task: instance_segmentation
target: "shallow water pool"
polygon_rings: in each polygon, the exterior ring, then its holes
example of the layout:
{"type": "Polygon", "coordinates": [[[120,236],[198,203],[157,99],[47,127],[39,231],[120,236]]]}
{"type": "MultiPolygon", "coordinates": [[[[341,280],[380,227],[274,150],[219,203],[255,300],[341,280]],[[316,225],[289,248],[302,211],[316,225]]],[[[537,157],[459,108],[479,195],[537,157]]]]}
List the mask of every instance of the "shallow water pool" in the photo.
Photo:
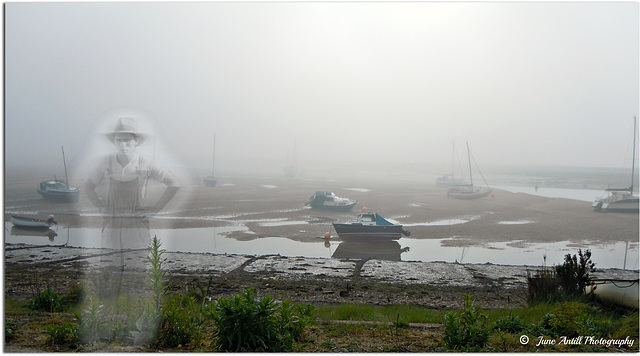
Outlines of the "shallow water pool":
{"type": "MultiPolygon", "coordinates": [[[[212,228],[169,229],[165,230],[155,229],[150,230],[151,236],[157,235],[162,241],[162,248],[168,251],[202,253],[256,255],[278,254],[293,257],[299,256],[315,258],[373,258],[389,260],[416,261],[429,262],[433,261],[511,265],[551,266],[561,264],[566,254],[577,254],[579,248],[591,250],[596,267],[638,269],[638,242],[629,243],[621,242],[602,244],[591,243],[587,241],[578,244],[565,241],[561,242],[533,244],[517,241],[476,245],[465,240],[458,240],[454,237],[442,240],[405,238],[380,244],[365,243],[355,244],[342,242],[338,239],[325,240],[320,238],[311,242],[302,242],[280,237],[265,237],[242,241],[227,236],[231,233],[240,231],[251,237],[252,233],[244,224],[212,228]]],[[[100,248],[101,229],[93,228],[70,228],[62,226],[52,229],[58,236],[52,237],[43,234],[31,235],[13,227],[8,221],[5,225],[5,244],[64,245],[75,247],[100,248]]],[[[278,224],[280,221],[263,222],[278,224]]]]}

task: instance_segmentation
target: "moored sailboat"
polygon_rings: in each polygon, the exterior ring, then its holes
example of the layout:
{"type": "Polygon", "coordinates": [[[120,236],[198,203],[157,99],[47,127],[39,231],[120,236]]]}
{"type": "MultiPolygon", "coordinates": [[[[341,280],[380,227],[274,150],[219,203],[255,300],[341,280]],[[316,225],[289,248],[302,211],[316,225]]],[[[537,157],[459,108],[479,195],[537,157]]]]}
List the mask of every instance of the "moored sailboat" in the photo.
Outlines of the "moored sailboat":
{"type": "Polygon", "coordinates": [[[77,202],[79,199],[80,189],[69,185],[68,178],[65,155],[64,154],[64,149],[62,146],[62,153],[65,172],[65,181],[55,179],[41,182],[36,191],[45,199],[57,202],[77,202]]]}
{"type": "Polygon", "coordinates": [[[473,181],[471,162],[471,156],[468,141],[467,143],[467,149],[469,164],[469,170],[470,184],[466,185],[457,185],[453,186],[448,189],[447,196],[458,199],[475,199],[488,196],[492,192],[485,180],[486,187],[474,186],[473,181]]]}
{"type": "Polygon", "coordinates": [[[215,187],[217,184],[217,180],[215,177],[215,133],[214,135],[213,143],[212,168],[212,174],[203,178],[203,181],[207,187],[215,187]]]}
{"type": "Polygon", "coordinates": [[[610,188],[606,189],[607,195],[606,197],[597,199],[592,203],[593,210],[600,212],[628,212],[635,213],[639,212],[640,201],[638,196],[633,196],[635,167],[635,151],[637,131],[637,120],[634,116],[634,127],[633,150],[632,168],[631,173],[631,184],[629,188],[610,188]]]}

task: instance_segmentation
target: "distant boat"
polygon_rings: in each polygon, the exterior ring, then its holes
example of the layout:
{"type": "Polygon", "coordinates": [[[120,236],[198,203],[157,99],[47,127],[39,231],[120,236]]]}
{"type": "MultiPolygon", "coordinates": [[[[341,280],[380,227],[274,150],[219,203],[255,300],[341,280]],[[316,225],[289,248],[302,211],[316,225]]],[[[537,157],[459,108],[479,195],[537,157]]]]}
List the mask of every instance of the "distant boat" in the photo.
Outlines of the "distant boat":
{"type": "Polygon", "coordinates": [[[68,183],[68,177],[64,150],[62,147],[62,153],[65,172],[65,181],[55,179],[41,182],[36,191],[45,199],[57,202],[77,202],[79,199],[80,190],[76,187],[70,186],[68,183]]]}
{"type": "Polygon", "coordinates": [[[456,185],[449,188],[448,191],[447,196],[452,198],[469,200],[470,199],[475,199],[488,196],[492,192],[487,183],[487,187],[474,186],[473,181],[471,161],[471,156],[468,143],[467,141],[467,149],[469,164],[469,170],[470,184],[466,185],[456,185]]]}
{"type": "Polygon", "coordinates": [[[442,187],[451,187],[451,186],[463,184],[464,182],[463,180],[454,176],[455,156],[455,143],[452,145],[454,145],[452,151],[452,173],[450,174],[446,174],[441,176],[436,179],[436,185],[442,187]]]}
{"type": "Polygon", "coordinates": [[[598,296],[602,301],[634,309],[638,309],[639,305],[639,290],[638,279],[633,280],[623,279],[593,279],[589,291],[598,296]]]}
{"type": "Polygon", "coordinates": [[[631,184],[629,188],[610,188],[605,190],[608,194],[608,196],[596,200],[591,204],[595,211],[604,212],[633,212],[637,213],[639,210],[639,198],[633,195],[633,190],[635,167],[635,153],[637,126],[636,117],[634,117],[634,125],[633,154],[631,176],[631,184]]]}
{"type": "Polygon", "coordinates": [[[41,219],[31,218],[13,215],[12,215],[10,219],[11,223],[15,226],[22,228],[34,228],[47,229],[51,226],[58,223],[54,219],[53,215],[49,215],[48,219],[45,220],[41,219]]]}
{"type": "Polygon", "coordinates": [[[385,219],[377,213],[363,213],[357,216],[357,222],[347,223],[334,223],[332,224],[339,238],[344,241],[388,241],[400,239],[402,235],[409,236],[410,232],[402,229],[402,225],[398,224],[394,224],[385,219]]]}
{"type": "Polygon", "coordinates": [[[436,185],[442,187],[450,187],[463,184],[464,182],[462,179],[454,177],[454,175],[445,174],[440,177],[439,176],[436,180],[436,185]]]}
{"type": "Polygon", "coordinates": [[[295,177],[297,174],[297,168],[296,147],[296,143],[294,139],[293,154],[292,152],[291,162],[289,162],[289,158],[287,153],[287,164],[285,168],[284,169],[284,173],[285,177],[295,177]]]}
{"type": "Polygon", "coordinates": [[[204,178],[203,179],[205,186],[211,187],[215,187],[217,184],[217,180],[215,177],[215,135],[214,133],[213,146],[212,173],[211,175],[204,178]]]}
{"type": "Polygon", "coordinates": [[[332,192],[320,191],[316,191],[310,198],[307,204],[311,206],[312,208],[320,210],[343,211],[349,211],[356,205],[357,201],[351,199],[338,197],[332,192]]]}

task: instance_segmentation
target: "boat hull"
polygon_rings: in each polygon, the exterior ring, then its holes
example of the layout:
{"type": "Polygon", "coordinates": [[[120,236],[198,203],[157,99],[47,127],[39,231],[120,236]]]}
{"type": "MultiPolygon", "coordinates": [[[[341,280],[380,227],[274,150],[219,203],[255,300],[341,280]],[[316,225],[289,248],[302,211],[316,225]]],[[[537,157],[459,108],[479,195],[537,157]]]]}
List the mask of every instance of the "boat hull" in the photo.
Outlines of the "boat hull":
{"type": "Polygon", "coordinates": [[[604,302],[610,303],[634,309],[638,309],[639,305],[639,289],[638,280],[608,279],[594,279],[592,285],[588,288],[604,302]]]}
{"type": "Polygon", "coordinates": [[[53,191],[49,190],[47,191],[43,191],[38,189],[37,193],[38,192],[44,199],[56,202],[60,202],[71,203],[79,201],[79,191],[53,191]]]}
{"type": "Polygon", "coordinates": [[[638,198],[629,198],[612,202],[608,202],[604,200],[597,201],[592,204],[593,209],[600,212],[618,212],[639,213],[640,201],[638,198]]]}
{"type": "Polygon", "coordinates": [[[355,206],[357,202],[355,201],[354,201],[347,204],[331,204],[333,205],[319,203],[315,202],[311,202],[309,205],[314,209],[318,210],[331,211],[350,211],[355,206]]]}
{"type": "Polygon", "coordinates": [[[357,223],[345,224],[332,223],[333,226],[337,234],[341,240],[358,242],[365,241],[391,241],[400,239],[403,233],[402,225],[365,225],[357,223]]]}
{"type": "Polygon", "coordinates": [[[78,202],[80,193],[79,189],[75,187],[70,186],[63,181],[57,180],[51,180],[49,181],[45,181],[40,183],[37,189],[37,191],[44,199],[56,202],[65,202],[69,203],[74,202],[78,202]]]}
{"type": "Polygon", "coordinates": [[[488,196],[492,191],[488,189],[477,188],[473,187],[453,187],[448,190],[447,196],[452,198],[465,200],[476,199],[488,196]]]}
{"type": "Polygon", "coordinates": [[[15,216],[11,216],[10,220],[13,225],[20,228],[27,229],[48,229],[53,223],[52,218],[50,223],[49,220],[34,219],[23,217],[15,216]]]}
{"type": "Polygon", "coordinates": [[[211,177],[207,177],[203,179],[205,186],[210,187],[216,187],[217,185],[217,179],[211,177]]]}

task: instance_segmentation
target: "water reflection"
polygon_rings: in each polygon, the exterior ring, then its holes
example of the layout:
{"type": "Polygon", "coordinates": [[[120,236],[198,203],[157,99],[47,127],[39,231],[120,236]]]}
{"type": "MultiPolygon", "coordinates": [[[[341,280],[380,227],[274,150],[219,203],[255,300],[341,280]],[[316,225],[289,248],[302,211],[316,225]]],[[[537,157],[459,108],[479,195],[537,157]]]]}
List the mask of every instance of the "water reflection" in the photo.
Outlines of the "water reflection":
{"type": "MultiPolygon", "coordinates": [[[[477,244],[471,245],[469,241],[464,241],[453,238],[445,239],[426,239],[404,238],[381,245],[377,244],[348,243],[335,240],[317,240],[304,242],[282,237],[260,237],[242,241],[228,236],[232,233],[250,235],[246,226],[225,226],[212,228],[168,229],[169,230],[152,229],[151,233],[158,236],[167,252],[180,252],[247,255],[262,255],[277,254],[282,256],[315,258],[384,259],[394,261],[415,261],[430,262],[435,261],[473,263],[489,263],[505,265],[526,265],[539,266],[543,264],[543,256],[546,254],[548,263],[561,263],[566,253],[575,254],[579,248],[590,249],[598,268],[623,268],[625,253],[627,255],[626,269],[637,269],[639,261],[638,242],[629,242],[628,247],[624,241],[603,243],[587,242],[577,243],[566,241],[547,243],[531,243],[523,241],[477,244]]],[[[60,226],[55,230],[62,235],[67,234],[66,242],[55,237],[55,241],[31,234],[12,228],[9,222],[5,222],[5,244],[16,244],[43,245],[95,248],[101,248],[101,228],[71,228],[60,226]]]]}
{"type": "Polygon", "coordinates": [[[18,227],[14,225],[11,229],[11,235],[18,236],[33,236],[48,237],[49,241],[53,242],[56,236],[58,236],[57,232],[54,231],[49,228],[30,228],[32,229],[18,227]]]}
{"type": "Polygon", "coordinates": [[[409,247],[402,248],[398,241],[357,242],[353,242],[349,241],[338,244],[336,249],[332,255],[333,258],[344,259],[373,259],[395,261],[402,261],[401,257],[402,253],[409,251],[409,247]]]}

